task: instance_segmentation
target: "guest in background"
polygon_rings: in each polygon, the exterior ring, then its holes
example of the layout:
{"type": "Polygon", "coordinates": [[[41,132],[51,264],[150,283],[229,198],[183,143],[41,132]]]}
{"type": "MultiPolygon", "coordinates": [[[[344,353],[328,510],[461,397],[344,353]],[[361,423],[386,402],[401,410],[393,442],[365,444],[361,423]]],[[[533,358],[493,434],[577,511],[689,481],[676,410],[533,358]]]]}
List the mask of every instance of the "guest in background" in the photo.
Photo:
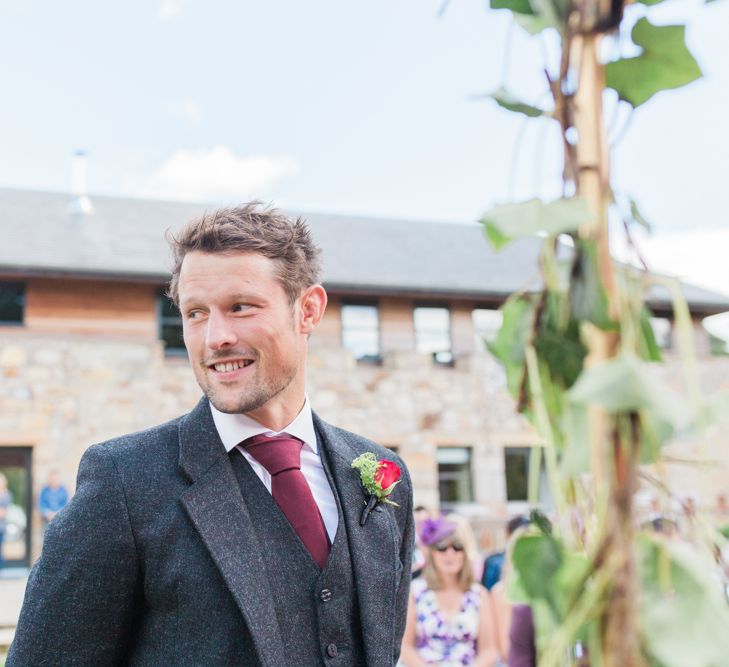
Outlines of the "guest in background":
{"type": "Polygon", "coordinates": [[[50,522],[55,516],[68,503],[68,493],[64,485],[61,483],[58,471],[52,470],[49,475],[47,484],[41,490],[39,497],[39,509],[41,517],[42,528],[44,536],[47,527],[50,522]]]}
{"type": "MultiPolygon", "coordinates": [[[[502,577],[502,572],[505,556],[505,550],[503,549],[487,556],[484,562],[482,580],[482,584],[490,591],[493,587],[502,577]]],[[[507,541],[517,529],[529,523],[529,519],[523,515],[518,515],[513,517],[507,522],[506,529],[506,535],[507,541]]]]}
{"type": "Polygon", "coordinates": [[[431,512],[424,505],[418,505],[413,510],[415,530],[415,538],[412,559],[412,579],[416,578],[420,576],[425,565],[425,550],[420,540],[420,529],[424,522],[431,517],[431,512]]]}
{"type": "Polygon", "coordinates": [[[12,501],[12,495],[8,488],[8,484],[6,476],[0,471],[0,569],[2,569],[4,565],[3,550],[3,544],[7,520],[8,509],[12,501]]]}
{"type": "Polygon", "coordinates": [[[408,614],[402,649],[402,663],[408,667],[425,667],[433,664],[442,667],[493,667],[497,664],[498,656],[492,630],[491,608],[487,591],[473,578],[473,554],[470,546],[476,542],[468,533],[468,525],[463,519],[441,517],[425,520],[420,531],[420,539],[426,550],[426,562],[422,576],[414,581],[411,586],[408,614]]]}
{"type": "Polygon", "coordinates": [[[509,636],[510,646],[508,656],[508,667],[536,667],[535,633],[532,610],[530,606],[522,604],[513,605],[509,636]]]}

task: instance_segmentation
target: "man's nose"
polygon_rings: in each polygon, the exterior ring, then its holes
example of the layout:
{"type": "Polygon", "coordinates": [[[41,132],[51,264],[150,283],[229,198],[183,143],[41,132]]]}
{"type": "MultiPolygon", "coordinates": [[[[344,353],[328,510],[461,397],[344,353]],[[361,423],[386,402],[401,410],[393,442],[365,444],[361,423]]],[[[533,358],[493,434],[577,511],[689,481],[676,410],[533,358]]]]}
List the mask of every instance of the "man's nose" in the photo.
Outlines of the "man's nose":
{"type": "Polygon", "coordinates": [[[208,317],[207,328],[206,343],[209,349],[216,350],[235,344],[237,340],[234,330],[230,323],[224,315],[211,312],[208,317]]]}

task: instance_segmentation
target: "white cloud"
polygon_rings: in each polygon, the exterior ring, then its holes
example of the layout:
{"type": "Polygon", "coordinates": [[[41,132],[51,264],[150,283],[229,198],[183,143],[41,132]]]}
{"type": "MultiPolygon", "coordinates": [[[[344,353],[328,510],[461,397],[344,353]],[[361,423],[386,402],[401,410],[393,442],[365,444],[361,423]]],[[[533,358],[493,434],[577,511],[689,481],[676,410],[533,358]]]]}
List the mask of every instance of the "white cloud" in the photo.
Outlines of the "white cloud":
{"type": "Polygon", "coordinates": [[[298,165],[295,159],[289,155],[275,156],[256,155],[252,156],[237,156],[229,147],[219,146],[207,151],[178,150],[152,173],[143,194],[147,196],[174,200],[199,201],[243,199],[266,194],[273,185],[285,177],[297,173],[298,165]]]}
{"type": "Polygon", "coordinates": [[[160,20],[165,21],[173,20],[181,14],[186,0],[160,0],[158,16],[160,20]]]}

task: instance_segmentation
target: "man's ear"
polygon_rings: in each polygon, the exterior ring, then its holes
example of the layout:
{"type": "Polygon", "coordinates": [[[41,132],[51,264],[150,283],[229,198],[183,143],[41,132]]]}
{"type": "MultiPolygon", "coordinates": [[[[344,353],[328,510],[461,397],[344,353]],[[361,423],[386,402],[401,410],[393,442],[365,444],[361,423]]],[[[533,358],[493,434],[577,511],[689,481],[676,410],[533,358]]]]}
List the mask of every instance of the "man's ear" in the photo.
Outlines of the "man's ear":
{"type": "Polygon", "coordinates": [[[304,291],[300,299],[300,329],[301,333],[308,335],[312,333],[320,321],[324,313],[328,299],[327,294],[323,287],[317,284],[311,286],[304,291]]]}

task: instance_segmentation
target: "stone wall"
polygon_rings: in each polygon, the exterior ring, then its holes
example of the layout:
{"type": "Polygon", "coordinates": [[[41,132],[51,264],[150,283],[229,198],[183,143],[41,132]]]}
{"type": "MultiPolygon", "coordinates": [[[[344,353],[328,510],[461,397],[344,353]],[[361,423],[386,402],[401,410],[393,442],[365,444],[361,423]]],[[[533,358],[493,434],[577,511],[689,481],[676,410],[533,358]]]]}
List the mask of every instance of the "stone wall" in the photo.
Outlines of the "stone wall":
{"type": "MultiPolygon", "coordinates": [[[[501,368],[487,352],[460,352],[454,367],[434,367],[430,357],[404,349],[408,331],[408,318],[392,306],[383,312],[383,339],[388,330],[401,345],[392,345],[380,365],[358,364],[338,343],[339,332],[332,314],[326,321],[321,336],[312,338],[308,372],[308,387],[313,406],[324,419],[398,449],[411,470],[415,485],[415,502],[436,508],[438,501],[437,447],[467,446],[472,448],[475,503],[463,510],[493,533],[507,515],[503,447],[535,444],[535,435],[515,412],[501,368]]],[[[35,494],[53,467],[59,469],[64,482],[72,489],[79,458],[90,444],[167,421],[190,409],[201,396],[185,358],[166,358],[161,344],[147,337],[49,333],[18,328],[0,329],[0,446],[32,446],[35,494]]],[[[674,445],[671,451],[676,459],[689,459],[689,463],[676,463],[663,471],[683,493],[699,496],[706,505],[722,490],[729,490],[729,423],[725,420],[712,429],[702,442],[691,434],[674,445]],[[696,472],[707,468],[696,460],[707,454],[712,462],[709,482],[696,472]]],[[[701,359],[702,391],[710,395],[729,386],[729,359],[701,359]]],[[[667,384],[682,388],[681,368],[675,359],[658,371],[667,384]]],[[[34,554],[38,552],[39,524],[34,516],[34,554]]],[[[462,350],[467,336],[461,332],[462,350]]]]}

